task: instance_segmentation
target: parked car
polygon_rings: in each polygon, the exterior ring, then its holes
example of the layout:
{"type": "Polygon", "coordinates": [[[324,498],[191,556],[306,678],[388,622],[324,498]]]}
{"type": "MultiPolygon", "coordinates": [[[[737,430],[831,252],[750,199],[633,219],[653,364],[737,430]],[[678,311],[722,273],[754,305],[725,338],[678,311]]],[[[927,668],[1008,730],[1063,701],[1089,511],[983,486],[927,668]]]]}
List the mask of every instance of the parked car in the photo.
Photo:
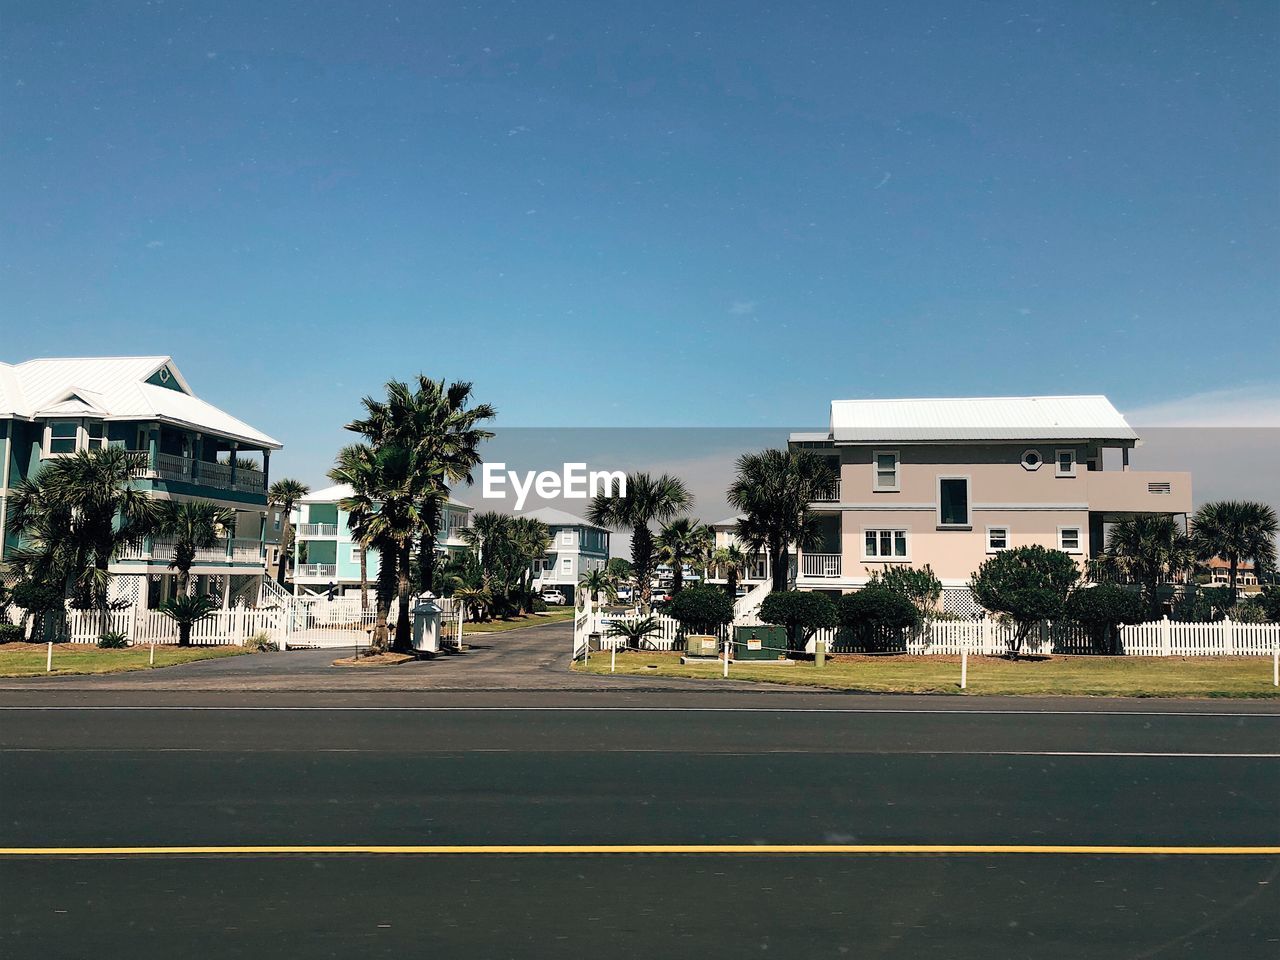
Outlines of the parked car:
{"type": "Polygon", "coordinates": [[[559,591],[554,589],[544,590],[541,594],[541,598],[547,605],[563,605],[567,602],[565,596],[559,591]]]}

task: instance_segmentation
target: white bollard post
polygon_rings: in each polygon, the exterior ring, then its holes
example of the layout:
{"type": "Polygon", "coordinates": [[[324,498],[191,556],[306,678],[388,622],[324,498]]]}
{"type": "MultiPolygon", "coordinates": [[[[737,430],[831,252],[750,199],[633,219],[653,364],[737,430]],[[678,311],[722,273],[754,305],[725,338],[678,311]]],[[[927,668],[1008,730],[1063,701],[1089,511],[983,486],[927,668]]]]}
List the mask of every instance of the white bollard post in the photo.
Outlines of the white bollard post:
{"type": "Polygon", "coordinates": [[[724,652],[723,677],[727,678],[729,674],[730,642],[727,638],[724,643],[724,652]]]}
{"type": "Polygon", "coordinates": [[[964,690],[967,686],[967,659],[968,651],[967,645],[962,648],[962,661],[961,668],[960,689],[964,690]]]}
{"type": "Polygon", "coordinates": [[[611,647],[611,663],[610,672],[612,673],[616,672],[616,645],[611,647]]]}
{"type": "Polygon", "coordinates": [[[1278,644],[1273,651],[1273,686],[1280,686],[1280,644],[1278,644]]]}
{"type": "Polygon", "coordinates": [[[155,643],[153,639],[150,645],[149,662],[149,666],[154,666],[155,643]]]}
{"type": "Polygon", "coordinates": [[[51,672],[52,668],[52,662],[53,644],[50,640],[47,645],[47,653],[46,672],[51,672]]]}

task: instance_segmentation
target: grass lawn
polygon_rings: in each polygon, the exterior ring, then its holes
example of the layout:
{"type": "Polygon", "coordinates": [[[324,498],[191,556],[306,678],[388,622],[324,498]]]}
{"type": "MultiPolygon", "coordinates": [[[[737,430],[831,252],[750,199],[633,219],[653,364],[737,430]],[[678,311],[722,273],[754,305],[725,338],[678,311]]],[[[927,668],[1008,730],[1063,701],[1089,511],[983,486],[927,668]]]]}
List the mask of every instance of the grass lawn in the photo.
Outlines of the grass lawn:
{"type": "Polygon", "coordinates": [[[477,623],[466,622],[464,626],[464,643],[466,634],[501,632],[539,624],[561,622],[573,619],[576,609],[571,606],[550,607],[545,613],[477,623]]]}
{"type": "MultiPolygon", "coordinates": [[[[969,657],[967,695],[1073,695],[1155,697],[1280,697],[1280,689],[1272,685],[1272,662],[1270,657],[1183,657],[1149,658],[1056,657],[1015,662],[993,657],[969,657]]],[[[907,655],[879,657],[845,656],[830,658],[821,670],[810,661],[787,665],[731,663],[730,679],[849,690],[880,692],[959,694],[960,657],[907,655]]],[[[619,674],[721,679],[721,662],[680,665],[679,654],[660,652],[620,652],[616,660],[619,674]]],[[[575,662],[574,670],[608,674],[611,660],[607,652],[593,655],[587,663],[575,662]]]]}
{"type": "MultiPolygon", "coordinates": [[[[0,645],[0,677],[111,673],[148,669],[150,648],[143,646],[118,649],[101,649],[87,644],[55,644],[53,650],[53,672],[46,675],[47,646],[42,643],[9,643],[0,645]]],[[[155,668],[195,661],[241,655],[253,652],[238,646],[206,646],[184,647],[158,645],[155,649],[155,668]]]]}

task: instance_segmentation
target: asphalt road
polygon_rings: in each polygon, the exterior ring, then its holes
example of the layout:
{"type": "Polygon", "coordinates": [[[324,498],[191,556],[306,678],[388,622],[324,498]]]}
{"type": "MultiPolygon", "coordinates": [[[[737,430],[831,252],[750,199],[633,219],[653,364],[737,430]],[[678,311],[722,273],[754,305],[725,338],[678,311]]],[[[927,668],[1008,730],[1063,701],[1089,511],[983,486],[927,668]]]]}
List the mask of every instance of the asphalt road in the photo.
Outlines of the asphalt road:
{"type": "Polygon", "coordinates": [[[1062,854],[770,855],[750,852],[758,844],[1280,845],[1280,716],[1252,704],[1129,709],[1105,702],[975,707],[934,700],[924,713],[885,697],[724,695],[714,700],[678,693],[636,696],[459,694],[423,703],[366,695],[296,708],[267,698],[224,698],[199,709],[159,709],[127,694],[45,693],[0,698],[0,847],[426,844],[740,844],[733,854],[368,856],[326,854],[0,858],[0,957],[547,957],[612,956],[1276,957],[1280,952],[1280,857],[1062,854]]]}

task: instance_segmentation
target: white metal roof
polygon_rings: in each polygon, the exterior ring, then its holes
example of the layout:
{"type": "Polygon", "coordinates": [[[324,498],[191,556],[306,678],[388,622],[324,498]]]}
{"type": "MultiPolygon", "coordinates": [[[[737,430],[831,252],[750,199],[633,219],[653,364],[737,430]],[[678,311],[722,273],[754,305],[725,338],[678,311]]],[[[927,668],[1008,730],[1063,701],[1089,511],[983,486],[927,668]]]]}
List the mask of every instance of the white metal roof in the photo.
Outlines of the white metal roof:
{"type": "Polygon", "coordinates": [[[518,515],[541,521],[550,527],[578,526],[598,530],[605,530],[606,528],[596,525],[585,519],[552,507],[541,507],[518,515]]]}
{"type": "MultiPolygon", "coordinates": [[[[1137,435],[1105,395],[1085,396],[956,398],[871,400],[838,400],[832,402],[829,439],[837,443],[1044,440],[1097,440],[1136,441],[1137,435]]],[[[814,438],[809,434],[793,436],[793,440],[814,438]]]]}
{"type": "Polygon", "coordinates": [[[262,448],[280,449],[280,442],[211,404],[196,397],[169,356],[146,357],[52,358],[30,360],[17,364],[0,363],[0,416],[27,419],[52,416],[92,416],[110,420],[154,420],[192,428],[262,448]],[[145,382],[163,369],[177,389],[145,382]]]}
{"type": "MultiPolygon", "coordinates": [[[[334,503],[352,496],[354,491],[350,484],[338,484],[310,492],[299,500],[300,503],[334,503]]],[[[448,502],[451,507],[467,510],[472,510],[471,506],[450,495],[448,502]]]]}

